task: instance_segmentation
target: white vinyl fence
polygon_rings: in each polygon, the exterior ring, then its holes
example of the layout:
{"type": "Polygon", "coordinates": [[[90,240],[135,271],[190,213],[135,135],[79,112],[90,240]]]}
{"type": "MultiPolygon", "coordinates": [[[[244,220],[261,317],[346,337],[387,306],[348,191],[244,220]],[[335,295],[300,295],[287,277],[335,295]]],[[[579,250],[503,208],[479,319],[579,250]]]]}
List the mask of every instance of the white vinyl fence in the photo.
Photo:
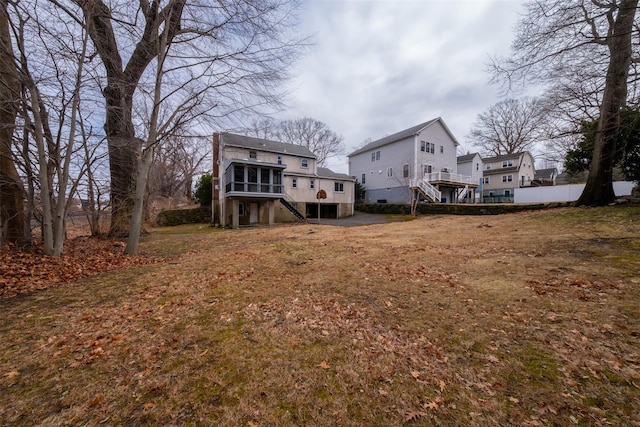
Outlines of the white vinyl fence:
{"type": "MultiPolygon", "coordinates": [[[[566,202],[577,201],[583,190],[586,184],[571,184],[569,185],[562,185],[543,187],[536,187],[518,188],[514,189],[514,203],[533,203],[556,202],[566,202]]],[[[618,181],[613,183],[615,195],[619,197],[631,195],[632,190],[635,185],[635,182],[622,181],[618,181]]]]}

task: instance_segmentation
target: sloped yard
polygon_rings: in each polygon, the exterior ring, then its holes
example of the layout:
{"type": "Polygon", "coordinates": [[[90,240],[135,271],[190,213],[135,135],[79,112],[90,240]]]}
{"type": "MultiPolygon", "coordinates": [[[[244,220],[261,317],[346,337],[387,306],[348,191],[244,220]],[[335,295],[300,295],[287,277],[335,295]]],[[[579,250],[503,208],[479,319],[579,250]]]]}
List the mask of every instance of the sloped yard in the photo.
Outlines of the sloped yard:
{"type": "Polygon", "coordinates": [[[539,425],[640,426],[640,206],[591,209],[568,208],[495,216],[425,216],[412,221],[345,228],[325,225],[301,225],[221,231],[203,226],[158,229],[142,243],[145,254],[166,261],[142,265],[142,261],[91,277],[64,282],[43,290],[0,300],[0,425],[200,425],[247,426],[539,425]]]}

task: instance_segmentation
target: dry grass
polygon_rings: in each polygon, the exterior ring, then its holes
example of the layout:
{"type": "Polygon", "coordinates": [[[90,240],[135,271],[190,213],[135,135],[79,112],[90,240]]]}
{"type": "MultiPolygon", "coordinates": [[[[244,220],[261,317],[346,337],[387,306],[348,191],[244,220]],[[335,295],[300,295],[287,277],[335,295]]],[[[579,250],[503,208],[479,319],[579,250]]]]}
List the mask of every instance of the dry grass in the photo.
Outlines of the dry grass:
{"type": "Polygon", "coordinates": [[[197,226],[156,230],[142,245],[147,253],[178,258],[166,263],[121,270],[37,293],[0,302],[3,318],[0,330],[0,425],[206,425],[243,426],[481,425],[640,425],[640,211],[639,207],[567,209],[489,217],[423,217],[413,221],[349,228],[305,225],[223,231],[197,226]]]}

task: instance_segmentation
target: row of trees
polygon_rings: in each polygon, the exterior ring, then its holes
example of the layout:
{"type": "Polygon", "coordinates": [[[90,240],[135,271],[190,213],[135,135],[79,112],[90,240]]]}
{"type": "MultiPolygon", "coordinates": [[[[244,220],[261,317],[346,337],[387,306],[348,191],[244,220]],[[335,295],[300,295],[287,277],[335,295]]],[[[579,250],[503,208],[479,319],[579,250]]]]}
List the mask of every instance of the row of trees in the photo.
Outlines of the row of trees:
{"type": "Polygon", "coordinates": [[[548,152],[560,153],[562,158],[569,152],[576,150],[585,139],[590,139],[589,178],[577,205],[604,205],[614,200],[612,173],[619,151],[620,134],[629,133],[621,128],[621,112],[627,107],[638,110],[637,72],[636,65],[640,60],[638,0],[581,0],[568,2],[560,0],[537,0],[525,2],[525,10],[517,27],[511,55],[503,58],[493,58],[490,66],[494,82],[502,84],[508,93],[528,88],[531,84],[543,88],[544,94],[539,98],[508,99],[495,105],[479,116],[469,136],[485,153],[500,154],[529,149],[535,143],[546,140],[548,152]]]}
{"type": "Polygon", "coordinates": [[[101,197],[108,192],[111,215],[110,236],[128,236],[126,252],[136,252],[145,203],[149,194],[171,195],[180,190],[190,192],[193,175],[198,171],[214,129],[233,127],[239,118],[279,107],[283,96],[281,85],[306,42],[294,33],[299,0],[202,0],[102,1],[63,0],[15,1],[0,0],[0,206],[1,242],[22,242],[30,236],[29,225],[34,218],[41,223],[45,254],[62,254],[68,211],[75,194],[88,200],[89,210],[97,214],[104,203],[101,197]]]}

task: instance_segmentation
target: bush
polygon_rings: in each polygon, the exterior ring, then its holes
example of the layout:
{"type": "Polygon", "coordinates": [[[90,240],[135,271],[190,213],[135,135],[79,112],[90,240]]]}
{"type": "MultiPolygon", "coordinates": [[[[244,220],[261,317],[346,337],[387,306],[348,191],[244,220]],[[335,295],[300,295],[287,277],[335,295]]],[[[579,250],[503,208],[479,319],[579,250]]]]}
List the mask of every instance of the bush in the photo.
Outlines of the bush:
{"type": "Polygon", "coordinates": [[[205,207],[211,205],[212,201],[212,176],[210,173],[206,173],[198,179],[196,184],[196,188],[194,196],[201,206],[205,207]]]}

